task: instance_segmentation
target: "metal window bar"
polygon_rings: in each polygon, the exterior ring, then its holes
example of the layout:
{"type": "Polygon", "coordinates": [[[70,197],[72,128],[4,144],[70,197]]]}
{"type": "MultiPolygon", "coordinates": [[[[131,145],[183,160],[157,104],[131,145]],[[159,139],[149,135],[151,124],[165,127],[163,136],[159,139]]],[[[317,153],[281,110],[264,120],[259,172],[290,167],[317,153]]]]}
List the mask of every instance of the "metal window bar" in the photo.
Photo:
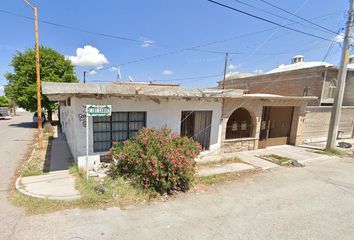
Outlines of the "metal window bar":
{"type": "Polygon", "coordinates": [[[111,148],[114,141],[120,141],[122,142],[133,137],[141,128],[146,127],[146,112],[113,112],[110,117],[94,117],[93,122],[94,152],[100,152],[107,151],[111,148]],[[115,115],[119,114],[127,114],[127,121],[117,120],[113,120],[115,115]],[[124,123],[127,125],[125,130],[114,130],[116,126],[113,125],[116,123],[124,123]],[[142,120],[130,120],[132,114],[142,114],[142,120]],[[120,139],[116,139],[117,134],[118,135],[122,133],[126,133],[126,137],[120,139]],[[130,127],[131,123],[139,123],[142,125],[137,127],[135,126],[133,130],[130,127]],[[104,137],[103,133],[109,134],[109,140],[103,139],[104,137]],[[105,124],[107,125],[101,125],[100,130],[96,130],[98,124],[105,124]],[[102,130],[103,126],[104,126],[104,130],[102,130]]]}

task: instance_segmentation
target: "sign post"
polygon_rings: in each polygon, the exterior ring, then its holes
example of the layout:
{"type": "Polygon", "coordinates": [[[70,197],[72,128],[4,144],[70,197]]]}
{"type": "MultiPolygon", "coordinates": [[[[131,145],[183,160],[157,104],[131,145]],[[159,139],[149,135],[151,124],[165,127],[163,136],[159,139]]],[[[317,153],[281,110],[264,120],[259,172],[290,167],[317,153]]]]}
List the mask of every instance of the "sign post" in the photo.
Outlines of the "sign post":
{"type": "Polygon", "coordinates": [[[111,109],[112,109],[111,105],[86,105],[86,179],[88,182],[89,174],[88,166],[89,158],[89,117],[98,116],[111,116],[111,109]]]}

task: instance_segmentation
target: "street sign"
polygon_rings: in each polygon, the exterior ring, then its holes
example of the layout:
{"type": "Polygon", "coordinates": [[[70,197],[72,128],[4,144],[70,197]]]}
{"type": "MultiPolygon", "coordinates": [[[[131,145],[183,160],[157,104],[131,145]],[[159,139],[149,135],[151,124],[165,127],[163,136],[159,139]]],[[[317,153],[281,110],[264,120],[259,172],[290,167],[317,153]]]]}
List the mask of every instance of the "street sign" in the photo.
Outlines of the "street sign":
{"type": "Polygon", "coordinates": [[[86,105],[86,112],[88,116],[110,116],[111,114],[111,109],[112,109],[111,105],[86,105]]]}
{"type": "Polygon", "coordinates": [[[86,180],[88,180],[88,166],[89,146],[89,117],[98,116],[111,116],[111,112],[112,108],[111,105],[86,105],[86,180]]]}

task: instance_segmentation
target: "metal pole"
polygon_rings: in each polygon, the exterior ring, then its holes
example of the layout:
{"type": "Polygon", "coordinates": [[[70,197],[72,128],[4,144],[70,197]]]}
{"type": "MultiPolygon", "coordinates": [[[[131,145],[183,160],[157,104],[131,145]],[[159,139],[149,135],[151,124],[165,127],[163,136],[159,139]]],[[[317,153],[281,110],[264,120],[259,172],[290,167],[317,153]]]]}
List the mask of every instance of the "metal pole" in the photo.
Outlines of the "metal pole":
{"type": "Polygon", "coordinates": [[[346,25],[346,29],[343,44],[342,54],[338,77],[337,87],[333,105],[332,110],[328,135],[326,149],[331,149],[335,148],[337,133],[341,116],[341,110],[343,99],[344,92],[345,88],[345,84],[347,73],[347,64],[349,63],[350,47],[350,40],[352,36],[353,18],[354,4],[354,0],[350,0],[350,5],[348,13],[348,19],[346,25]]]}
{"type": "Polygon", "coordinates": [[[85,85],[86,81],[86,71],[84,71],[83,74],[83,82],[85,85]]]}
{"type": "Polygon", "coordinates": [[[228,57],[228,52],[226,52],[225,55],[225,60],[224,69],[223,80],[222,85],[222,89],[225,89],[225,83],[227,71],[228,57]]]}
{"type": "Polygon", "coordinates": [[[87,106],[86,109],[86,179],[88,182],[89,174],[88,166],[89,150],[89,118],[87,110],[87,106]]]}

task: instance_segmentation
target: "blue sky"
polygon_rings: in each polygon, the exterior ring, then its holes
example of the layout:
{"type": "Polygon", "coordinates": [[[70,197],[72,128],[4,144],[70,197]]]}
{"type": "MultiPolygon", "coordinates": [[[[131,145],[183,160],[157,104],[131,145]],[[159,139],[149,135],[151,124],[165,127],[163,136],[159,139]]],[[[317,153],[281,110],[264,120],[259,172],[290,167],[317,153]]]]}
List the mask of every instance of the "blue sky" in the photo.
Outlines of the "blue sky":
{"type": "MultiPolygon", "coordinates": [[[[85,70],[96,69],[86,76],[88,82],[100,81],[104,82],[115,80],[117,75],[116,66],[123,64],[120,68],[122,79],[126,81],[130,75],[135,81],[157,80],[170,83],[174,82],[189,87],[206,87],[215,86],[220,77],[216,76],[207,78],[185,79],[192,77],[218,75],[223,72],[224,54],[189,50],[175,52],[178,50],[216,42],[197,49],[221,52],[229,51],[235,53],[230,55],[230,65],[228,71],[241,72],[267,71],[282,63],[288,63],[293,55],[304,54],[307,61],[321,61],[329,48],[330,42],[301,34],[292,32],[215,5],[205,0],[119,0],[82,1],[56,0],[47,1],[41,0],[32,0],[32,3],[38,6],[40,19],[89,31],[129,38],[137,41],[127,41],[101,36],[66,28],[40,23],[40,44],[53,48],[66,56],[73,56],[76,64],[89,66],[77,66],[76,70],[80,81],[85,70]],[[78,48],[82,48],[84,55],[76,56],[78,48]],[[151,56],[157,56],[148,60],[132,62],[138,59],[143,59],[151,56]],[[263,30],[267,30],[260,33],[255,33],[263,30]]],[[[32,17],[33,11],[20,0],[2,0],[0,7],[0,27],[2,31],[0,39],[0,86],[7,84],[4,73],[13,71],[9,65],[14,54],[34,45],[33,21],[1,12],[3,10],[22,15],[32,17]]],[[[317,18],[312,21],[336,32],[345,25],[345,11],[348,6],[348,1],[300,0],[267,0],[270,2],[308,19],[317,18]]],[[[259,8],[291,19],[287,21],[242,4],[234,0],[218,0],[218,1],[283,24],[301,20],[266,5],[259,0],[242,0],[259,8]]],[[[335,34],[297,24],[288,26],[332,40],[335,34]]],[[[336,65],[339,61],[340,47],[336,45],[326,60],[336,65]]]]}

